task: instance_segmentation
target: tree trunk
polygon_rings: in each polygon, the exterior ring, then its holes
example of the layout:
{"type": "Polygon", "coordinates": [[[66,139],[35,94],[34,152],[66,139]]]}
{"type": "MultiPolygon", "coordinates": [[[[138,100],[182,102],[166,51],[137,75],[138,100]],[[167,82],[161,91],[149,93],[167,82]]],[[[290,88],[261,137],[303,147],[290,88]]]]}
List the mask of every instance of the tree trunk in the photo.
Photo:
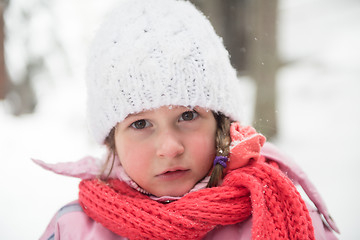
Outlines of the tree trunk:
{"type": "Polygon", "coordinates": [[[5,59],[4,42],[5,38],[4,17],[4,13],[6,8],[7,2],[3,0],[0,0],[0,100],[1,100],[5,99],[9,86],[9,81],[7,72],[6,68],[5,59]]]}
{"type": "Polygon", "coordinates": [[[268,138],[274,137],[277,132],[276,101],[276,74],[278,66],[279,66],[278,61],[276,39],[277,0],[252,0],[248,2],[248,16],[249,30],[247,35],[248,37],[248,67],[250,76],[255,80],[257,88],[254,122],[254,127],[268,138]]]}

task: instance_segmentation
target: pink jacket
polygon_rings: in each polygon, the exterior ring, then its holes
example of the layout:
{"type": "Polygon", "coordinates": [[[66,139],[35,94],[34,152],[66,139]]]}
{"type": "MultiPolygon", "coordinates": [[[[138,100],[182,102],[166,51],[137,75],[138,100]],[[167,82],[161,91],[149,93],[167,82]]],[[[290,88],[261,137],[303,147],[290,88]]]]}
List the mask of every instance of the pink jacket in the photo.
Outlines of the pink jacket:
{"type": "MultiPolygon", "coordinates": [[[[77,239],[101,239],[114,240],[127,239],[113,233],[87,216],[82,210],[78,202],[74,201],[63,207],[58,211],[52,219],[41,238],[41,240],[57,240],[62,239],[66,240],[77,239]]],[[[315,206],[307,205],[312,219],[315,232],[315,238],[319,240],[326,239],[337,239],[332,230],[339,232],[335,224],[332,220],[320,195],[301,169],[278,151],[273,145],[266,143],[261,151],[262,155],[278,163],[281,169],[295,184],[299,184],[303,189],[315,206]],[[320,217],[323,216],[324,220],[320,217]]],[[[88,157],[77,163],[46,164],[38,160],[33,160],[38,164],[47,169],[64,175],[79,177],[83,179],[92,178],[98,174],[98,167],[94,164],[95,159],[88,157]]],[[[246,239],[251,239],[251,233],[252,221],[251,217],[247,220],[237,224],[225,226],[221,226],[209,232],[204,239],[208,240],[233,239],[241,240],[246,239]]]]}

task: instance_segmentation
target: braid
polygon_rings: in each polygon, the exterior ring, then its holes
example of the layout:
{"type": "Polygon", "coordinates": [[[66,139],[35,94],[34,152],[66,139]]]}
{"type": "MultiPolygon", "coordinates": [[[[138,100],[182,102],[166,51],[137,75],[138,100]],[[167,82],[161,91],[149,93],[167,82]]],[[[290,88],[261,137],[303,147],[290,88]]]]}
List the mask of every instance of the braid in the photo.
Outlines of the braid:
{"type": "MultiPolygon", "coordinates": [[[[230,145],[231,141],[230,134],[230,126],[231,122],[230,119],[221,113],[214,114],[214,115],[217,122],[217,127],[215,140],[216,144],[216,156],[223,156],[228,157],[228,156],[230,152],[230,145]]],[[[223,173],[224,167],[220,164],[216,164],[214,167],[210,177],[209,183],[208,183],[207,187],[211,188],[212,187],[218,186],[223,177],[223,173]]]]}

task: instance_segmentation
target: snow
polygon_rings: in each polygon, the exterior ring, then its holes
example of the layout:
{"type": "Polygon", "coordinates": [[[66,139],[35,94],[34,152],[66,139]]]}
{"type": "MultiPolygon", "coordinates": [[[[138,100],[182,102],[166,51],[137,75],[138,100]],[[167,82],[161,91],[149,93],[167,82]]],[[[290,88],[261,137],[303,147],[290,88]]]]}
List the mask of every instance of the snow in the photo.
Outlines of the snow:
{"type": "MultiPolygon", "coordinates": [[[[329,210],[341,231],[341,239],[360,239],[360,232],[356,223],[360,212],[360,195],[357,190],[360,183],[360,150],[357,138],[360,134],[360,47],[360,2],[356,0],[306,0],[300,1],[282,0],[279,9],[279,49],[282,60],[290,62],[278,71],[278,102],[279,136],[273,141],[302,167],[319,190],[326,202],[329,210]]],[[[55,5],[50,9],[51,13],[57,16],[56,29],[57,40],[64,44],[64,50],[69,57],[68,66],[60,61],[59,55],[47,63],[51,70],[47,78],[52,81],[44,80],[42,75],[36,85],[39,102],[36,114],[13,117],[7,113],[7,102],[0,102],[0,158],[3,163],[0,172],[1,195],[0,202],[0,239],[34,239],[38,238],[55,212],[63,205],[77,197],[77,179],[59,176],[43,170],[34,164],[29,158],[40,159],[49,162],[75,161],[86,155],[102,156],[104,150],[93,142],[87,130],[84,111],[85,107],[83,75],[86,52],[86,46],[99,19],[110,5],[111,1],[103,2],[81,0],[75,4],[71,1],[52,1],[55,5]],[[62,12],[67,12],[67,17],[60,18],[62,12]]],[[[247,104],[252,107],[254,84],[248,79],[243,81],[244,93],[248,99],[247,104]]],[[[20,58],[21,50],[13,51],[16,56],[10,57],[14,71],[21,71],[20,66],[14,67],[20,58]]],[[[11,11],[23,3],[33,4],[34,1],[16,0],[11,11]]],[[[35,22],[43,22],[47,15],[39,16],[35,22]]],[[[247,113],[251,113],[252,109],[246,105],[247,113]]],[[[43,28],[50,28],[46,24],[42,23],[43,28]]],[[[9,49],[17,49],[10,44],[9,49]]],[[[50,45],[44,41],[44,47],[50,45]]]]}
{"type": "Polygon", "coordinates": [[[360,133],[360,93],[360,29],[358,24],[360,20],[360,1],[323,1],[319,0],[300,3],[292,0],[284,2],[281,9],[279,46],[283,58],[296,61],[280,70],[278,77],[279,100],[278,98],[280,132],[277,143],[281,148],[286,150],[302,167],[317,187],[325,200],[329,210],[342,232],[341,239],[360,239],[360,234],[356,221],[360,211],[359,203],[360,195],[357,190],[360,182],[360,177],[358,173],[360,156],[357,137],[360,133]]]}

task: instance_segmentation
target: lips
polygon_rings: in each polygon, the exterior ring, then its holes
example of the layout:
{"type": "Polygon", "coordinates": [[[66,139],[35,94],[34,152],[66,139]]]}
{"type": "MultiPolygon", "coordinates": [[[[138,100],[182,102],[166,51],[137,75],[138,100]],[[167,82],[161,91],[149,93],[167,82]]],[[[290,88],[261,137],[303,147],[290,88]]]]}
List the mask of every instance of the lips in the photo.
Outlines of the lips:
{"type": "Polygon", "coordinates": [[[171,169],[167,170],[156,176],[157,177],[163,180],[169,180],[167,181],[176,180],[185,176],[190,172],[190,169],[178,168],[173,168],[175,169],[171,169]]]}

